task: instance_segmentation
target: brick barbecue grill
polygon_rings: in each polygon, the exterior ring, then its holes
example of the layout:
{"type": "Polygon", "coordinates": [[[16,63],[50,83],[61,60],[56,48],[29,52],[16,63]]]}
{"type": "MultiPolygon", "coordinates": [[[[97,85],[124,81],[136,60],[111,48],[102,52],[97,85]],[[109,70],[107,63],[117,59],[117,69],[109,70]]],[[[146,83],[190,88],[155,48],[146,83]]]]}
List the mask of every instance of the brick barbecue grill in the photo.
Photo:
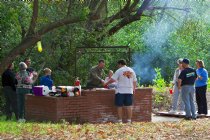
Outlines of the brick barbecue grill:
{"type": "MultiPolygon", "coordinates": [[[[69,122],[86,123],[84,122],[92,123],[115,122],[117,121],[117,111],[114,105],[114,96],[115,90],[102,90],[90,91],[86,90],[82,92],[82,96],[74,97],[60,97],[42,96],[26,95],[26,119],[34,121],[45,121],[58,122],[63,119],[69,122]]],[[[133,113],[132,121],[140,122],[141,121],[151,121],[152,103],[152,88],[140,88],[136,90],[136,94],[134,94],[134,98],[133,113]]],[[[122,120],[125,121],[125,119],[122,120]]]]}

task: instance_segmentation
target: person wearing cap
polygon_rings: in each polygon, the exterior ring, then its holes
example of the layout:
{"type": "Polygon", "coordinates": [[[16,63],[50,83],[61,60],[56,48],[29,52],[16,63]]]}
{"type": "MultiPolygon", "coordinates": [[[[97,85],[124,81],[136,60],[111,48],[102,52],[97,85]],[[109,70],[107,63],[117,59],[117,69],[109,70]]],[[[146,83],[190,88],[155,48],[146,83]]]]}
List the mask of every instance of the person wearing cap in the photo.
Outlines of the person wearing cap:
{"type": "Polygon", "coordinates": [[[198,114],[202,114],[206,115],[208,114],[207,103],[206,95],[208,79],[208,73],[206,69],[205,68],[204,62],[201,60],[197,60],[196,63],[197,68],[196,72],[198,76],[195,83],[196,91],[196,100],[198,108],[198,114]]]}
{"type": "Polygon", "coordinates": [[[15,78],[15,73],[13,71],[14,65],[12,62],[4,72],[3,71],[2,77],[2,81],[3,91],[5,99],[6,104],[5,107],[6,116],[6,120],[11,120],[12,118],[12,112],[14,112],[16,118],[18,121],[18,114],[17,101],[16,88],[17,80],[15,78]]]}
{"type": "Polygon", "coordinates": [[[187,120],[196,119],[197,115],[196,117],[195,103],[194,100],[195,102],[194,96],[195,98],[195,86],[194,86],[196,78],[197,78],[196,70],[190,67],[189,64],[190,63],[189,59],[185,58],[184,58],[182,62],[183,69],[178,78],[178,88],[181,89],[182,98],[185,105],[185,113],[186,111],[185,119],[187,120]]]}
{"type": "Polygon", "coordinates": [[[46,69],[45,67],[44,72],[45,75],[40,78],[40,85],[48,86],[49,89],[52,90],[53,82],[53,80],[51,78],[51,73],[52,73],[51,69],[47,68],[46,69]]]}
{"type": "Polygon", "coordinates": [[[181,97],[181,92],[178,88],[178,78],[180,74],[183,69],[182,64],[182,60],[184,60],[180,58],[180,59],[177,60],[178,67],[175,71],[173,78],[173,83],[172,81],[173,89],[174,93],[173,91],[172,105],[172,109],[168,112],[171,113],[178,113],[177,111],[178,107],[178,103],[180,103],[180,113],[183,114],[184,114],[184,103],[181,97]]]}
{"type": "Polygon", "coordinates": [[[132,115],[133,94],[135,93],[136,84],[137,80],[134,70],[127,66],[126,67],[126,62],[124,59],[117,61],[118,67],[119,69],[116,71],[109,81],[104,84],[104,86],[106,86],[112,83],[117,81],[117,87],[115,97],[115,105],[117,106],[118,120],[119,123],[122,123],[122,118],[124,113],[122,111],[123,105],[126,109],[127,121],[129,123],[131,123],[132,115]]]}
{"type": "Polygon", "coordinates": [[[104,83],[104,79],[103,81],[102,77],[104,74],[104,70],[103,70],[105,66],[105,61],[102,59],[98,61],[98,65],[95,66],[91,68],[90,73],[89,71],[89,76],[86,87],[89,88],[93,88],[102,87],[104,83]]]}
{"type": "Polygon", "coordinates": [[[34,78],[31,72],[30,74],[26,69],[27,69],[27,65],[23,62],[20,62],[19,65],[19,71],[16,75],[17,83],[18,81],[17,86],[17,90],[16,90],[18,102],[18,111],[19,122],[23,122],[25,121],[24,116],[25,118],[25,94],[29,94],[32,88],[32,84],[33,84],[35,79],[32,78],[34,78]]]}

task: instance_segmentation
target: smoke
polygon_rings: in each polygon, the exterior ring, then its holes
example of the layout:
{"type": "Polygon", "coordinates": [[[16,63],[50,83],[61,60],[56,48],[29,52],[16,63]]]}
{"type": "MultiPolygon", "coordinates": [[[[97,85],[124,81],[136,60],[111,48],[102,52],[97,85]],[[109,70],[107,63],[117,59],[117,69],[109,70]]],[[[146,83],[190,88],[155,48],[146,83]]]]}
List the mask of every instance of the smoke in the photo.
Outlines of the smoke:
{"type": "MultiPolygon", "coordinates": [[[[165,49],[165,45],[169,39],[173,32],[174,32],[182,26],[186,20],[191,19],[196,20],[201,19],[205,19],[207,20],[205,21],[210,23],[210,8],[206,5],[202,4],[195,0],[194,1],[190,1],[176,0],[177,1],[171,0],[159,0],[158,3],[153,3],[154,6],[159,6],[174,7],[174,9],[167,9],[163,11],[160,11],[160,13],[157,19],[152,23],[148,26],[147,24],[147,29],[144,33],[143,37],[143,41],[147,51],[143,52],[135,53],[133,56],[134,65],[133,67],[136,73],[140,78],[140,84],[151,83],[154,78],[156,77],[155,68],[158,67],[162,69],[165,69],[166,63],[170,64],[172,68],[176,68],[173,65],[176,60],[174,60],[171,64],[165,60],[164,61],[165,49]],[[188,11],[187,9],[189,9],[189,13],[188,11]],[[180,10],[183,9],[185,10],[180,10]]],[[[171,55],[171,59],[177,59],[177,56],[176,56],[171,55]]],[[[164,75],[168,72],[162,71],[164,75]]],[[[180,56],[178,57],[181,57],[181,53],[180,56]]]]}

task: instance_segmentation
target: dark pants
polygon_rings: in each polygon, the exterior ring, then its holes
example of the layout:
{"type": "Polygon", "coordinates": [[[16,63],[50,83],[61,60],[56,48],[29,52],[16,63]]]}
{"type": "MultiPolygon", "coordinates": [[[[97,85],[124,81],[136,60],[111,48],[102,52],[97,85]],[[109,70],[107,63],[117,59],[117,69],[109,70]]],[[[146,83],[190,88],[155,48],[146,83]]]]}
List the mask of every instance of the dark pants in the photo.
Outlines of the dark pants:
{"type": "Polygon", "coordinates": [[[206,86],[196,87],[196,100],[198,108],[198,114],[208,114],[207,104],[206,93],[207,89],[207,85],[204,85],[206,86]]]}
{"type": "Polygon", "coordinates": [[[17,88],[17,93],[18,105],[18,109],[19,113],[18,114],[20,115],[18,115],[20,119],[24,119],[25,117],[25,94],[29,94],[30,93],[30,89],[24,88],[17,88]]]}
{"type": "Polygon", "coordinates": [[[12,112],[14,112],[16,118],[18,121],[18,112],[17,101],[17,97],[16,93],[12,87],[8,86],[4,87],[3,88],[3,92],[5,97],[6,103],[6,108],[5,106],[6,110],[5,109],[6,113],[6,117],[8,118],[6,118],[7,120],[11,119],[12,115],[12,112]]]}

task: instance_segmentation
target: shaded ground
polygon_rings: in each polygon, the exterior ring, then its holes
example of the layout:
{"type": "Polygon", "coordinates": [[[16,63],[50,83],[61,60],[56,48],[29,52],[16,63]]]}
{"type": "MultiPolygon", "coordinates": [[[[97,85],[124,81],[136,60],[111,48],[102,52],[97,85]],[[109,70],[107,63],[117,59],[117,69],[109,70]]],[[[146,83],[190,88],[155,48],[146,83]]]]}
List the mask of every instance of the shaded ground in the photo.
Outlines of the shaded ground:
{"type": "Polygon", "coordinates": [[[137,139],[142,140],[140,139],[163,140],[187,140],[191,139],[196,140],[206,140],[210,139],[210,134],[209,136],[210,128],[210,119],[199,119],[195,121],[185,121],[182,119],[175,122],[160,122],[152,123],[154,122],[142,123],[144,122],[139,123],[135,122],[131,124],[114,124],[110,123],[102,124],[94,124],[74,125],[70,125],[66,123],[60,124],[45,124],[37,123],[29,124],[31,123],[21,124],[3,124],[0,122],[1,127],[8,127],[9,131],[3,132],[1,128],[0,133],[0,139],[36,139],[64,140],[68,140],[73,139],[71,140],[101,139],[118,140],[137,139]],[[10,134],[15,131],[12,129],[20,130],[15,134],[10,134]]]}

